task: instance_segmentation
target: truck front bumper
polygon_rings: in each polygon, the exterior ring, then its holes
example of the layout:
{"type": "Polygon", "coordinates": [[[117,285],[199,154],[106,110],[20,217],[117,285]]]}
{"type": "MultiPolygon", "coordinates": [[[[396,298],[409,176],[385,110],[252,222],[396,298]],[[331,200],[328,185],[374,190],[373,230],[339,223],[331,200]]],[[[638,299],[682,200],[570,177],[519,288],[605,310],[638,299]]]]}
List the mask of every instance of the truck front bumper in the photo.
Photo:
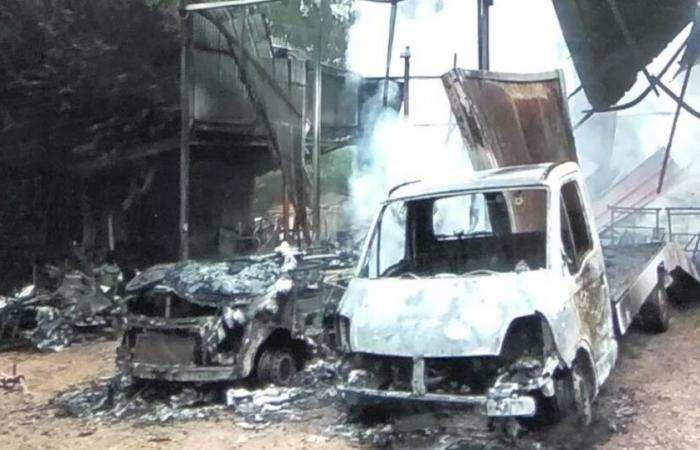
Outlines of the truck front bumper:
{"type": "Polygon", "coordinates": [[[355,387],[344,385],[337,387],[344,400],[349,403],[375,403],[388,401],[412,402],[475,407],[482,410],[487,417],[533,417],[536,413],[536,406],[535,399],[528,395],[512,394],[508,396],[476,395],[459,395],[428,393],[420,394],[404,391],[393,391],[355,387]]]}
{"type": "Polygon", "coordinates": [[[242,378],[234,366],[174,366],[139,363],[133,363],[128,365],[129,374],[137,378],[147,380],[159,380],[179,382],[210,382],[233,381],[238,380],[242,378]]]}

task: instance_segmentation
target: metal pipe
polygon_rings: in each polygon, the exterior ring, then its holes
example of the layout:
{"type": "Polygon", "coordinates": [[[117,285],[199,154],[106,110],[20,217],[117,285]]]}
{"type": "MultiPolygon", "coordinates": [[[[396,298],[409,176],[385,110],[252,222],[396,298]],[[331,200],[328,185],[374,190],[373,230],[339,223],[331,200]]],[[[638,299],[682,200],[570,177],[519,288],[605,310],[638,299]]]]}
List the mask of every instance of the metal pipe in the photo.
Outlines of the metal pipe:
{"type": "Polygon", "coordinates": [[[573,97],[582,90],[583,90],[583,84],[581,84],[574,90],[569,94],[567,98],[570,99],[573,97]]]}
{"type": "Polygon", "coordinates": [[[323,28],[322,12],[328,0],[321,0],[320,4],[317,27],[317,38],[315,56],[314,120],[312,161],[314,181],[313,182],[313,216],[312,220],[313,232],[313,239],[318,240],[320,235],[321,182],[320,169],[320,148],[322,117],[322,58],[323,28]]]}
{"type": "MultiPolygon", "coordinates": [[[[287,178],[282,170],[282,226],[281,230],[283,238],[282,239],[283,241],[287,241],[288,237],[289,211],[289,199],[287,182],[287,178]]],[[[277,228],[273,225],[273,229],[277,228]]]]}
{"type": "Polygon", "coordinates": [[[393,44],[397,11],[397,0],[392,0],[391,4],[391,8],[389,30],[388,46],[387,50],[386,69],[386,73],[384,82],[383,99],[382,103],[383,107],[387,107],[388,103],[388,92],[390,72],[391,59],[393,48],[393,44]]]}
{"type": "Polygon", "coordinates": [[[198,3],[185,6],[185,11],[195,11],[208,10],[229,7],[242,6],[255,5],[275,2],[280,0],[232,0],[230,1],[211,2],[205,3],[198,3]]]}
{"type": "Polygon", "coordinates": [[[186,10],[187,6],[187,0],[180,0],[179,10],[180,14],[181,36],[180,75],[181,129],[180,138],[179,185],[180,202],[179,213],[180,260],[187,260],[189,256],[189,194],[190,172],[190,113],[188,65],[191,19],[186,10]]]}
{"type": "Polygon", "coordinates": [[[677,104],[676,112],[674,118],[662,166],[657,189],[657,193],[661,193],[669,160],[672,147],[674,140],[678,122],[683,105],[681,103],[684,99],[692,72],[692,66],[688,66],[681,91],[680,98],[681,102],[677,104]]]}
{"type": "Polygon", "coordinates": [[[479,70],[487,71],[490,70],[490,18],[489,9],[493,4],[493,0],[478,0],[478,46],[479,66],[479,70]]]}
{"type": "Polygon", "coordinates": [[[406,45],[404,52],[401,53],[400,57],[404,59],[404,83],[403,92],[404,114],[405,118],[409,116],[409,103],[410,95],[409,97],[410,69],[410,62],[411,56],[410,47],[406,45]]]}
{"type": "Polygon", "coordinates": [[[662,91],[672,99],[687,112],[693,116],[700,119],[700,112],[691,106],[682,98],[677,95],[664,83],[658,79],[656,80],[657,86],[661,87],[662,91]]]}
{"type": "Polygon", "coordinates": [[[107,216],[108,241],[108,246],[110,251],[115,251],[115,235],[114,230],[113,213],[114,212],[110,211],[107,216]]]}
{"type": "MultiPolygon", "coordinates": [[[[298,246],[301,247],[300,226],[299,222],[301,217],[305,218],[304,228],[303,232],[304,236],[308,236],[308,223],[306,213],[308,201],[307,169],[306,165],[307,151],[307,129],[308,115],[307,106],[308,94],[310,90],[307,83],[304,83],[303,88],[301,111],[301,128],[300,145],[299,150],[295,158],[297,162],[292,166],[295,174],[294,179],[297,186],[290,187],[295,194],[296,201],[294,204],[294,220],[292,230],[292,234],[296,234],[296,241],[298,246]]],[[[313,181],[309,179],[309,182],[313,181]]]]}

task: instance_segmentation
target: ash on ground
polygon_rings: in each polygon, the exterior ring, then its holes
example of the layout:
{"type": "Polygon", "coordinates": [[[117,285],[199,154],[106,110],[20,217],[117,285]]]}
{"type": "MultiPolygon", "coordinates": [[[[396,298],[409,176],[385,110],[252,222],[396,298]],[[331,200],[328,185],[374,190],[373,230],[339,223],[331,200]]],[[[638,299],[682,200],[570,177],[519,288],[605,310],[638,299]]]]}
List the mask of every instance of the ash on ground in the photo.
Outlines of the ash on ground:
{"type": "Polygon", "coordinates": [[[211,387],[189,386],[170,383],[139,383],[123,387],[118,377],[97,380],[86,386],[79,386],[62,393],[52,399],[51,404],[58,410],[56,415],[90,419],[108,423],[128,419],[144,423],[162,423],[173,420],[184,420],[203,419],[224,413],[225,409],[217,400],[217,390],[211,387]]]}
{"type": "Polygon", "coordinates": [[[633,391],[623,387],[609,386],[595,402],[593,423],[584,434],[579,427],[566,421],[555,426],[530,429],[520,428],[506,430],[499,426],[490,427],[486,419],[478,414],[468,411],[436,409],[409,409],[371,410],[359,418],[349,417],[334,387],[337,381],[338,362],[319,359],[308,364],[304,370],[298,373],[292,386],[256,388],[242,384],[231,386],[199,386],[181,383],[136,383],[123,388],[119,377],[104,379],[64,392],[52,400],[58,414],[107,422],[114,422],[126,419],[145,424],[192,420],[229,416],[240,428],[261,429],[276,423],[316,420],[320,428],[319,433],[329,438],[341,438],[362,446],[375,448],[460,450],[467,449],[570,449],[593,448],[607,441],[614,432],[625,432],[627,425],[637,410],[633,391]]]}
{"type": "Polygon", "coordinates": [[[226,402],[238,416],[251,425],[263,426],[276,422],[305,420],[310,414],[336,405],[339,400],[335,387],[339,362],[335,361],[317,360],[307,365],[305,369],[296,375],[293,385],[288,387],[280,387],[272,386],[260,389],[250,389],[243,387],[234,387],[226,390],[226,402]]]}
{"type": "Polygon", "coordinates": [[[338,363],[318,360],[307,365],[305,369],[297,374],[293,385],[288,387],[272,386],[256,389],[241,383],[234,386],[210,385],[199,385],[188,383],[141,382],[131,383],[119,376],[97,380],[87,385],[77,386],[54,397],[50,403],[57,409],[57,415],[111,422],[128,419],[143,423],[161,423],[174,420],[191,420],[232,414],[250,427],[262,428],[270,424],[285,421],[305,420],[310,413],[333,405],[337,398],[335,383],[338,363]]]}

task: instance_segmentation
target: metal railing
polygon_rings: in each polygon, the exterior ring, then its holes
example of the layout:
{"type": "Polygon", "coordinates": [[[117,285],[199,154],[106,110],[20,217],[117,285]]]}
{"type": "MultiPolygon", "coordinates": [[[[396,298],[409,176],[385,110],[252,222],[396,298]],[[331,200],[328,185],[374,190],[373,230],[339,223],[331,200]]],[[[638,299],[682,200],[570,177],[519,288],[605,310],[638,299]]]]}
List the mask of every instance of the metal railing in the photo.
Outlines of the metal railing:
{"type": "Polygon", "coordinates": [[[694,207],[674,207],[670,208],[666,208],[669,240],[679,243],[683,248],[686,253],[690,254],[691,258],[695,259],[700,249],[700,208],[694,207]],[[680,219],[686,220],[686,224],[691,226],[679,230],[677,226],[680,219]],[[688,220],[692,222],[689,224],[687,222],[688,220]]]}
{"type": "Polygon", "coordinates": [[[695,259],[700,253],[700,208],[693,207],[641,208],[610,206],[610,224],[600,232],[602,242],[613,245],[662,241],[678,243],[691,258],[695,259]]]}
{"type": "Polygon", "coordinates": [[[630,243],[651,242],[664,240],[666,236],[665,228],[662,223],[662,208],[635,208],[614,206],[609,208],[611,217],[610,224],[600,233],[603,240],[613,244],[630,243]]]}

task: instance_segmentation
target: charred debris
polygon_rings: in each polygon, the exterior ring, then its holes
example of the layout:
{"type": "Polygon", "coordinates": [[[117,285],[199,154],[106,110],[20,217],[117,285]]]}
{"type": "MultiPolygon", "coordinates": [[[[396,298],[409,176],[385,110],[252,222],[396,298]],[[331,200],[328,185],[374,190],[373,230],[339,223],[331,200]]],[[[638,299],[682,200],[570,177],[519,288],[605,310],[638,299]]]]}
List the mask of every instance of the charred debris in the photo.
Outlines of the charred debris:
{"type": "Polygon", "coordinates": [[[72,270],[62,273],[57,267],[47,266],[44,277],[34,276],[40,282],[26,286],[12,295],[6,297],[0,296],[0,350],[6,350],[29,345],[40,351],[59,351],[75,342],[84,338],[113,335],[121,313],[123,303],[119,287],[123,279],[121,271],[111,260],[94,270],[91,276],[80,270],[72,270]]]}
{"type": "MultiPolygon", "coordinates": [[[[50,265],[35,268],[35,282],[0,298],[0,351],[30,347],[40,351],[59,351],[77,341],[98,337],[113,337],[125,332],[124,342],[120,350],[120,362],[132,362],[135,366],[164,349],[157,341],[170,333],[174,337],[197,336],[197,353],[216,364],[234,363],[232,351],[243,345],[229,333],[244,335],[244,330],[268,337],[273,333],[287,333],[288,339],[295,333],[295,349],[300,351],[312,343],[326,345],[323,319],[340,298],[355,258],[353,250],[330,244],[302,252],[283,243],[274,253],[209,262],[190,261],[156,265],[126,278],[112,258],[93,270],[65,269],[50,265]],[[279,317],[279,327],[271,326],[279,317]]],[[[169,355],[151,363],[177,365],[184,355],[169,355]]],[[[195,376],[192,381],[206,381],[195,376]]]]}

